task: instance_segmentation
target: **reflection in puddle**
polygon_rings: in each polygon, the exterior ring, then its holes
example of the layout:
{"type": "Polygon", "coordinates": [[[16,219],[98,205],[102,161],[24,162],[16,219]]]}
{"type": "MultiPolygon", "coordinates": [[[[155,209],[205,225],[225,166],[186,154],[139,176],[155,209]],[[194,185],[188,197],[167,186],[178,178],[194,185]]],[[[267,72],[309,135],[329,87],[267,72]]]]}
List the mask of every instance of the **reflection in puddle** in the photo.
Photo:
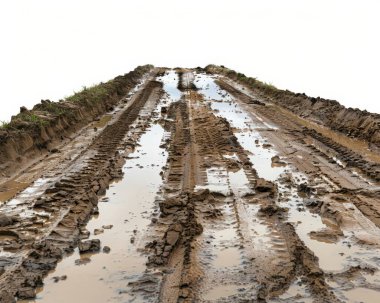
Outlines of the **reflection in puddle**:
{"type": "Polygon", "coordinates": [[[16,195],[19,192],[25,189],[29,186],[29,183],[25,183],[14,181],[9,181],[5,183],[0,187],[0,202],[4,202],[10,199],[16,195]]]}
{"type": "MultiPolygon", "coordinates": [[[[303,204],[303,199],[299,196],[296,188],[289,188],[280,182],[279,177],[287,170],[285,165],[274,165],[272,158],[277,155],[262,134],[266,131],[275,131],[277,130],[255,114],[245,110],[243,105],[238,104],[231,96],[219,88],[214,81],[214,77],[207,75],[198,75],[196,83],[206,100],[210,100],[211,107],[217,115],[227,119],[233,128],[234,133],[242,147],[249,152],[249,158],[260,177],[278,183],[279,191],[284,199],[279,202],[279,206],[288,208],[288,221],[294,224],[297,234],[306,245],[318,258],[321,269],[328,273],[338,273],[355,266],[380,268],[379,257],[380,251],[376,245],[369,246],[362,243],[379,243],[380,231],[351,204],[342,204],[342,211],[350,210],[353,222],[362,222],[363,226],[358,225],[352,226],[352,222],[342,222],[343,232],[341,236],[329,225],[324,222],[319,215],[311,213],[303,204]]],[[[268,247],[268,243],[276,243],[269,227],[258,220],[257,215],[258,205],[250,205],[246,209],[253,221],[254,229],[250,231],[255,235],[252,239],[255,249],[268,247]]],[[[357,288],[352,291],[338,285],[334,288],[337,293],[349,298],[351,302],[378,302],[379,292],[363,288],[357,288]]],[[[306,298],[310,296],[305,293],[304,286],[296,281],[284,295],[278,298],[278,302],[312,302],[306,298]]],[[[380,281],[380,273],[376,272],[367,282],[380,281]]],[[[243,195],[239,190],[240,186],[232,186],[232,190],[237,197],[243,195]]],[[[230,174],[229,178],[231,185],[235,176],[230,174]]],[[[338,143],[340,138],[335,138],[338,143]]],[[[339,165],[344,165],[337,160],[339,165]]]]}
{"type": "Polygon", "coordinates": [[[214,301],[219,299],[224,298],[237,294],[239,289],[239,285],[235,285],[231,284],[233,285],[220,285],[213,288],[203,295],[203,299],[209,301],[214,301]]]}
{"type": "Polygon", "coordinates": [[[109,254],[101,253],[90,256],[90,261],[83,266],[75,266],[75,261],[80,258],[77,251],[71,256],[63,260],[52,274],[46,280],[45,288],[38,295],[35,302],[114,302],[119,299],[129,297],[125,290],[128,281],[133,279],[144,271],[146,258],[139,253],[138,249],[140,245],[139,241],[150,223],[149,215],[154,204],[156,194],[162,182],[159,174],[162,166],[166,163],[167,154],[159,147],[164,133],[162,126],[155,124],[141,137],[139,142],[141,146],[133,153],[123,169],[125,174],[123,180],[111,186],[106,196],[110,201],[106,203],[99,202],[99,216],[88,223],[87,228],[91,232],[103,226],[112,224],[113,228],[107,229],[101,234],[93,237],[101,240],[102,246],[108,246],[112,249],[109,254]],[[54,284],[50,277],[67,275],[67,280],[54,284]],[[136,237],[136,242],[131,243],[131,237],[136,237]],[[87,281],[82,281],[85,276],[87,281]]]}
{"type": "Polygon", "coordinates": [[[217,255],[216,259],[213,262],[213,266],[219,267],[220,268],[227,267],[231,267],[240,265],[240,254],[238,248],[234,247],[229,247],[225,249],[221,248],[217,255]]]}
{"type": "Polygon", "coordinates": [[[349,300],[345,302],[354,303],[378,303],[380,300],[380,291],[377,291],[365,288],[356,288],[346,292],[346,295],[348,299],[349,300]]]}
{"type": "Polygon", "coordinates": [[[206,97],[204,98],[211,100],[211,107],[215,112],[215,114],[228,120],[230,124],[234,129],[234,134],[237,138],[239,143],[245,150],[249,152],[249,159],[254,165],[259,177],[272,181],[276,180],[284,170],[284,166],[272,167],[272,157],[276,156],[276,152],[268,147],[266,140],[259,134],[258,129],[276,130],[276,128],[267,124],[258,116],[248,112],[241,106],[226,92],[217,85],[212,77],[208,75],[198,74],[196,78],[200,81],[196,83],[197,87],[201,88],[200,92],[206,97]]]}
{"type": "Polygon", "coordinates": [[[207,181],[207,185],[203,186],[196,186],[195,191],[199,189],[204,189],[202,188],[209,189],[211,193],[212,192],[218,193],[222,194],[226,196],[229,195],[230,192],[228,184],[228,174],[227,170],[221,167],[214,167],[206,169],[207,181]]]}
{"type": "Polygon", "coordinates": [[[173,102],[177,101],[181,98],[182,94],[182,92],[177,88],[178,84],[179,78],[177,74],[174,70],[169,70],[164,76],[157,78],[158,81],[162,81],[164,85],[164,89],[165,91],[173,102]]]}
{"type": "MultiPolygon", "coordinates": [[[[324,241],[310,236],[310,232],[320,232],[326,230],[333,231],[333,227],[324,222],[319,215],[311,213],[308,209],[303,206],[302,198],[298,196],[297,190],[293,188],[290,189],[279,183],[278,185],[279,191],[288,202],[278,202],[280,206],[288,208],[288,221],[294,224],[297,233],[300,238],[311,251],[318,257],[320,268],[326,273],[339,273],[354,267],[367,268],[380,268],[380,263],[379,258],[380,250],[378,246],[372,245],[367,245],[357,240],[365,238],[366,240],[380,237],[379,230],[370,222],[365,223],[366,228],[359,226],[352,227],[352,225],[342,225],[343,229],[343,234],[342,238],[335,241],[324,241]],[[369,231],[373,233],[369,235],[369,231]]],[[[344,302],[376,302],[371,300],[371,294],[376,293],[378,299],[380,293],[369,289],[368,300],[363,290],[368,291],[366,289],[356,288],[352,290],[348,290],[345,284],[340,285],[331,281],[327,281],[338,295],[351,299],[344,302]],[[361,300],[355,301],[360,298],[360,293],[362,295],[361,300]]],[[[359,212],[357,215],[361,215],[358,222],[364,222],[369,221],[357,210],[355,206],[349,203],[343,203],[342,207],[354,213],[359,212]]],[[[380,287],[380,272],[376,271],[373,275],[369,276],[366,282],[376,284],[376,287],[380,287]]],[[[301,175],[294,173],[292,175],[301,175]]],[[[302,177],[297,178],[302,180],[302,177]]]]}
{"type": "Polygon", "coordinates": [[[275,299],[269,300],[269,303],[281,302],[294,303],[313,303],[314,301],[310,296],[310,295],[305,288],[300,278],[298,278],[291,284],[289,288],[286,292],[275,299]]]}

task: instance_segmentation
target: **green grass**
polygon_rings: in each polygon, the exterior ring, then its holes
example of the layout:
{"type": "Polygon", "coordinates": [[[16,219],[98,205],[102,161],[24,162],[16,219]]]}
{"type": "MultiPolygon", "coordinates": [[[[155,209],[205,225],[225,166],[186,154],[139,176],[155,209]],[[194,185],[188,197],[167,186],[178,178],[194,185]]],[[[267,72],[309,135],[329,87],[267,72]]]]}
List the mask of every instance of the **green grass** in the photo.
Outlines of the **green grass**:
{"type": "Polygon", "coordinates": [[[10,129],[11,127],[10,122],[2,121],[0,121],[0,129],[10,129]]]}
{"type": "Polygon", "coordinates": [[[74,93],[74,95],[68,97],[64,100],[76,103],[84,103],[89,102],[94,103],[103,101],[104,99],[108,97],[109,93],[111,84],[106,83],[102,83],[102,84],[91,86],[93,87],[86,88],[88,87],[83,87],[83,88],[80,92],[74,93]]]}
{"type": "Polygon", "coordinates": [[[110,81],[89,87],[85,87],[80,91],[75,93],[71,96],[67,97],[59,102],[51,102],[47,100],[35,105],[32,110],[23,112],[13,117],[11,121],[9,122],[0,121],[0,129],[11,131],[26,131],[30,129],[34,131],[47,125],[48,125],[58,117],[75,117],[76,109],[77,107],[84,108],[91,108],[91,104],[101,103],[105,102],[114,96],[123,96],[134,86],[144,73],[149,72],[153,67],[152,65],[138,66],[134,71],[124,75],[118,76],[110,81]]]}
{"type": "Polygon", "coordinates": [[[48,123],[49,122],[45,120],[39,116],[35,115],[37,114],[29,113],[24,113],[21,115],[21,119],[26,122],[28,122],[34,125],[39,126],[46,126],[48,123]]]}

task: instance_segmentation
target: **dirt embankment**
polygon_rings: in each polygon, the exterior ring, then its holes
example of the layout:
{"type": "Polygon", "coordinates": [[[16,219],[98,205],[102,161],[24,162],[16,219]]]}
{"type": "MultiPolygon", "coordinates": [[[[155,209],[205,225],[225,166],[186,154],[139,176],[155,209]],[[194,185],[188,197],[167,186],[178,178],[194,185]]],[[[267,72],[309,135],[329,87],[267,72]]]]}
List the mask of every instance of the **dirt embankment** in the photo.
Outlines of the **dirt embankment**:
{"type": "Polygon", "coordinates": [[[119,76],[109,81],[84,90],[64,100],[57,102],[52,102],[49,100],[43,100],[31,110],[22,107],[19,114],[12,117],[11,122],[0,127],[0,168],[4,176],[14,172],[31,160],[39,156],[48,151],[57,152],[56,147],[66,139],[70,139],[70,135],[99,116],[112,109],[122,97],[129,93],[140,81],[143,75],[150,71],[153,67],[150,65],[136,67],[136,69],[122,76],[119,76]]]}
{"type": "Polygon", "coordinates": [[[245,75],[221,66],[210,65],[205,68],[206,72],[225,75],[229,78],[247,86],[252,89],[262,97],[282,106],[300,116],[304,117],[328,127],[334,130],[339,131],[350,137],[364,139],[377,147],[380,147],[380,115],[357,109],[347,108],[336,101],[327,99],[310,97],[303,93],[295,93],[288,90],[281,90],[250,77],[246,77],[245,75]]]}

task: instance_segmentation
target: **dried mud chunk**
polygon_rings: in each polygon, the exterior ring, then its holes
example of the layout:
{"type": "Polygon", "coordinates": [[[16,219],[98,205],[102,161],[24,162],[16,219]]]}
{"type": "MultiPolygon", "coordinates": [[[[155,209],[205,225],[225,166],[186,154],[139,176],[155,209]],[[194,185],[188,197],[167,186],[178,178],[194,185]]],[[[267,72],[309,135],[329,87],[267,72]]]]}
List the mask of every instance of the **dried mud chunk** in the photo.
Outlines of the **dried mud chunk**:
{"type": "Polygon", "coordinates": [[[272,167],[274,166],[275,167],[282,166],[286,166],[286,162],[282,161],[279,156],[275,155],[277,156],[275,156],[271,158],[272,166],[272,167]]]}
{"type": "Polygon", "coordinates": [[[104,233],[104,229],[100,228],[101,229],[94,229],[94,235],[98,235],[104,233]]]}
{"type": "Polygon", "coordinates": [[[275,185],[271,182],[261,178],[259,179],[257,179],[255,189],[259,192],[274,192],[275,190],[275,185]]]}
{"type": "Polygon", "coordinates": [[[202,189],[198,191],[193,193],[191,197],[193,199],[191,200],[199,201],[203,201],[207,198],[210,193],[209,189],[202,189]]]}
{"type": "Polygon", "coordinates": [[[54,269],[58,260],[57,258],[45,258],[41,257],[40,259],[29,259],[24,261],[22,266],[29,270],[34,271],[39,271],[37,270],[44,271],[48,271],[54,269]]]}
{"type": "Polygon", "coordinates": [[[99,252],[100,250],[100,240],[98,239],[92,239],[94,240],[81,241],[78,246],[79,248],[80,253],[95,252],[99,252]]]}
{"type": "Polygon", "coordinates": [[[303,183],[297,186],[299,187],[297,188],[299,193],[304,193],[302,194],[310,195],[313,191],[314,190],[305,183],[303,183]]]}
{"type": "Polygon", "coordinates": [[[2,214],[0,214],[0,227],[5,227],[11,225],[15,222],[15,219],[13,217],[2,214]]]}
{"type": "Polygon", "coordinates": [[[35,289],[31,288],[32,287],[28,287],[26,288],[22,288],[18,290],[17,295],[18,299],[34,299],[36,297],[36,293],[35,289]]]}
{"type": "Polygon", "coordinates": [[[79,265],[85,265],[91,262],[91,259],[86,257],[87,258],[83,258],[75,260],[75,265],[81,266],[79,265]]]}
{"type": "Polygon", "coordinates": [[[148,275],[144,275],[136,281],[128,283],[129,288],[130,286],[133,292],[144,291],[142,292],[152,293],[157,291],[157,286],[159,285],[160,279],[160,278],[153,276],[148,275]]]}
{"type": "Polygon", "coordinates": [[[177,242],[179,238],[180,234],[179,232],[175,231],[168,231],[166,237],[166,241],[169,245],[174,246],[177,242]]]}
{"type": "Polygon", "coordinates": [[[262,206],[259,211],[261,214],[265,214],[266,215],[271,216],[281,211],[284,211],[281,208],[276,205],[268,205],[266,206],[262,206]]]}
{"type": "Polygon", "coordinates": [[[343,232],[339,230],[323,229],[324,230],[317,231],[313,231],[309,233],[310,238],[318,241],[330,243],[336,243],[343,234],[343,232]]]}

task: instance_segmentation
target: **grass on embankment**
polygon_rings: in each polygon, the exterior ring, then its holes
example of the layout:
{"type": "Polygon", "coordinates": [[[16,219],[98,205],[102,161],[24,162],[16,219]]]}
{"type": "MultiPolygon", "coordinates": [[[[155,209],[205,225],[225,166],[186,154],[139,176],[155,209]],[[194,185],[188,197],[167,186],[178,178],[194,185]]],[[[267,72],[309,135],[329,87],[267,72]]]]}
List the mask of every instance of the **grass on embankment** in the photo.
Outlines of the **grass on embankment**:
{"type": "Polygon", "coordinates": [[[129,91],[143,75],[153,68],[153,65],[138,66],[136,69],[122,76],[119,76],[109,81],[95,85],[91,87],[85,87],[80,91],[58,102],[52,102],[48,100],[43,100],[38,104],[33,107],[30,111],[25,108],[22,109],[20,113],[15,116],[13,116],[10,122],[0,121],[0,130],[7,131],[24,131],[30,129],[39,129],[44,126],[48,125],[53,121],[60,117],[69,117],[73,115],[75,110],[79,107],[85,107],[88,105],[105,102],[114,96],[122,97],[129,92],[129,91]]]}

